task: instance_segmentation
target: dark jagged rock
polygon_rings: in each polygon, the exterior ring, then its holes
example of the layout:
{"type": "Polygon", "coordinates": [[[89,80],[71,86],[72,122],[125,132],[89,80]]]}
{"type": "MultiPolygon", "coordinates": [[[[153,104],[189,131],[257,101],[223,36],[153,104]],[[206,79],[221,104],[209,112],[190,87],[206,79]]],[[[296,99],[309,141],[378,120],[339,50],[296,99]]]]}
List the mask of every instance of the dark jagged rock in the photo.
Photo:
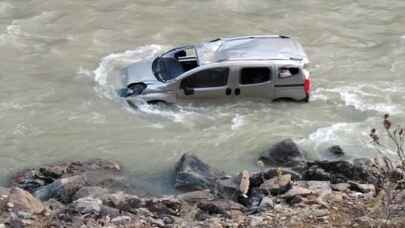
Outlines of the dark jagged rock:
{"type": "Polygon", "coordinates": [[[352,181],[349,181],[348,183],[350,186],[350,190],[355,191],[362,193],[375,193],[375,189],[374,185],[368,184],[360,184],[356,182],[352,181]]]}
{"type": "Polygon", "coordinates": [[[286,139],[273,145],[269,150],[265,152],[261,155],[260,160],[262,160],[268,164],[270,165],[277,166],[283,166],[287,167],[296,166],[301,162],[305,160],[304,158],[304,154],[301,148],[291,139],[286,139]]]}
{"type": "Polygon", "coordinates": [[[74,193],[73,200],[75,200],[86,197],[98,198],[102,198],[103,196],[108,194],[110,191],[111,190],[102,187],[94,186],[90,186],[88,187],[84,187],[80,188],[75,194],[74,193]]]}
{"type": "Polygon", "coordinates": [[[201,190],[211,188],[215,188],[216,182],[225,176],[224,173],[209,166],[197,157],[191,154],[184,154],[181,158],[177,163],[175,169],[175,187],[180,190],[185,191],[190,191],[201,190]]]}
{"type": "Polygon", "coordinates": [[[353,180],[370,183],[376,183],[377,180],[375,176],[369,172],[367,166],[360,165],[354,164],[348,161],[315,161],[311,162],[308,162],[306,169],[303,173],[303,180],[311,180],[330,181],[333,183],[343,183],[348,181],[353,180]]]}
{"type": "Polygon", "coordinates": [[[337,157],[341,157],[345,155],[345,154],[342,148],[338,145],[334,145],[334,146],[329,147],[327,150],[328,153],[337,157]]]}
{"type": "Polygon", "coordinates": [[[240,212],[246,209],[240,204],[230,200],[214,200],[212,201],[202,201],[198,203],[197,207],[209,215],[218,214],[224,215],[230,217],[233,211],[238,211],[240,212]]]}

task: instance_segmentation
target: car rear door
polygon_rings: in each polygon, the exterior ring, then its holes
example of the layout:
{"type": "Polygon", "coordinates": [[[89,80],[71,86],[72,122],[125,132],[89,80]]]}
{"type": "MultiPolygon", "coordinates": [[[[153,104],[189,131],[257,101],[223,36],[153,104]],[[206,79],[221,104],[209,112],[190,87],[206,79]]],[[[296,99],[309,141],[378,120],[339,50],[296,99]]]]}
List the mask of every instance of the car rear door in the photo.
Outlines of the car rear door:
{"type": "Polygon", "coordinates": [[[291,98],[297,100],[305,99],[306,95],[304,89],[304,74],[301,68],[297,66],[293,65],[279,65],[276,70],[277,72],[277,76],[275,82],[275,92],[276,98],[291,98]]]}
{"type": "Polygon", "coordinates": [[[273,67],[268,65],[264,65],[262,66],[252,66],[240,67],[238,71],[238,75],[234,91],[234,95],[238,97],[245,98],[243,97],[250,98],[259,98],[272,99],[273,97],[274,91],[272,78],[273,72],[273,67]]]}
{"type": "Polygon", "coordinates": [[[214,67],[216,68],[203,69],[199,71],[193,73],[181,79],[178,86],[177,93],[177,97],[179,100],[186,99],[218,99],[231,97],[232,93],[232,89],[229,87],[230,77],[230,68],[226,67],[214,67]]]}

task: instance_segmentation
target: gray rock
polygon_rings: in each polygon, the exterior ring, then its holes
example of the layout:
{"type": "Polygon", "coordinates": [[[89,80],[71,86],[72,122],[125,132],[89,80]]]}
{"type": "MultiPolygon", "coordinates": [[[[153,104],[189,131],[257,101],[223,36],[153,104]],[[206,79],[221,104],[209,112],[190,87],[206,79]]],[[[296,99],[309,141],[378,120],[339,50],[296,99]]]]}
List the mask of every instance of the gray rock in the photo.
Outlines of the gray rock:
{"type": "Polygon", "coordinates": [[[85,177],[78,175],[75,176],[59,179],[52,183],[48,185],[44,186],[40,188],[34,192],[34,196],[43,201],[48,200],[52,198],[59,200],[62,202],[67,203],[71,202],[75,193],[81,188],[87,184],[85,177]]]}
{"type": "Polygon", "coordinates": [[[101,210],[102,202],[100,199],[96,199],[88,197],[84,197],[86,198],[81,198],[73,202],[70,206],[71,209],[79,213],[84,215],[85,214],[99,215],[101,210]]]}
{"type": "Polygon", "coordinates": [[[262,209],[266,210],[269,209],[273,209],[274,207],[274,202],[272,198],[268,197],[263,197],[259,205],[259,208],[262,209]]]}
{"type": "Polygon", "coordinates": [[[115,225],[120,226],[124,226],[130,223],[131,221],[131,217],[127,216],[118,216],[120,217],[116,217],[111,220],[111,224],[112,223],[115,225]]]}
{"type": "Polygon", "coordinates": [[[288,166],[286,167],[295,166],[299,164],[299,163],[304,161],[304,154],[301,148],[291,139],[286,139],[273,145],[269,150],[265,152],[261,155],[260,159],[267,163],[271,165],[278,166],[288,166]]]}
{"type": "Polygon", "coordinates": [[[215,188],[217,180],[221,179],[226,174],[209,166],[205,163],[195,156],[191,154],[184,154],[181,158],[177,163],[175,169],[175,187],[180,190],[185,191],[190,191],[201,190],[211,188],[215,188]]]}
{"type": "Polygon", "coordinates": [[[235,200],[236,199],[243,194],[240,190],[240,186],[241,180],[240,176],[235,176],[233,177],[218,179],[215,186],[212,190],[213,191],[220,196],[227,199],[231,199],[235,200]]]}
{"type": "Polygon", "coordinates": [[[325,194],[332,193],[332,189],[329,181],[298,181],[294,183],[297,185],[297,186],[305,188],[313,192],[313,193],[317,193],[319,195],[325,194]]]}
{"type": "Polygon", "coordinates": [[[284,199],[289,203],[292,204],[294,204],[302,201],[302,198],[310,195],[314,193],[310,190],[306,188],[298,186],[293,186],[289,191],[281,196],[284,199]]]}
{"type": "Polygon", "coordinates": [[[108,189],[96,186],[88,186],[80,188],[75,194],[74,193],[73,200],[75,200],[86,197],[98,198],[102,198],[105,195],[109,193],[109,191],[108,189]]]}
{"type": "Polygon", "coordinates": [[[214,195],[211,194],[210,190],[206,189],[207,190],[203,190],[197,191],[189,192],[177,195],[177,197],[180,201],[181,200],[192,203],[198,202],[202,200],[210,200],[214,199],[214,195]]]}
{"type": "Polygon", "coordinates": [[[291,187],[291,176],[290,174],[286,174],[284,175],[278,176],[264,182],[260,187],[260,188],[262,191],[270,193],[274,195],[278,195],[283,194],[288,191],[291,187]]]}
{"type": "Polygon", "coordinates": [[[331,184],[331,186],[332,190],[336,191],[345,192],[351,189],[348,188],[350,188],[350,184],[346,183],[339,183],[337,184],[331,184]]]}
{"type": "Polygon", "coordinates": [[[122,192],[119,192],[115,193],[106,195],[102,198],[103,204],[104,204],[110,207],[119,209],[119,210],[131,212],[135,212],[137,208],[141,207],[144,203],[143,200],[138,197],[134,195],[130,195],[122,192]]]}

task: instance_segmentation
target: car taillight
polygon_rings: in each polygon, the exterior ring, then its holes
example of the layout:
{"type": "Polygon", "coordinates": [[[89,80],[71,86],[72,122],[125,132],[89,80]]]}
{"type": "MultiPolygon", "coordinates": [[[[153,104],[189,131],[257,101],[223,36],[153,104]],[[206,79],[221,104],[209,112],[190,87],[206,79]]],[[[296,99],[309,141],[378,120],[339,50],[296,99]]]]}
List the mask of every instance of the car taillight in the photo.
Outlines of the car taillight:
{"type": "Polygon", "coordinates": [[[311,92],[312,83],[310,78],[310,74],[309,71],[305,70],[304,71],[304,92],[305,92],[307,96],[309,96],[311,92]]]}

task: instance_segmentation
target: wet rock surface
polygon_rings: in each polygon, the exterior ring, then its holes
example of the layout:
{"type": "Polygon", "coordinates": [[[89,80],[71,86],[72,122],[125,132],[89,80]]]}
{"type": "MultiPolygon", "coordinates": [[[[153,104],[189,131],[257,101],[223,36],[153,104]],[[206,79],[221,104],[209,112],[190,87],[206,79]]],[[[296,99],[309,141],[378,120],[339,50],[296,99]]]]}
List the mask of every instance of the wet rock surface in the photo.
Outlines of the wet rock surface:
{"type": "MultiPolygon", "coordinates": [[[[120,167],[116,162],[93,160],[81,162],[63,163],[43,167],[24,172],[11,182],[11,188],[0,188],[0,219],[6,227],[298,227],[303,224],[313,227],[366,227],[370,225],[382,224],[380,220],[374,218],[377,212],[369,206],[376,200],[377,190],[373,182],[379,175],[376,161],[364,159],[353,161],[306,161],[300,156],[277,163],[283,166],[262,167],[260,172],[249,172],[245,170],[232,176],[212,167],[194,155],[184,154],[176,164],[173,183],[180,191],[175,195],[155,197],[147,197],[136,194],[129,189],[120,167]]],[[[405,191],[398,189],[400,197],[395,202],[394,218],[388,227],[401,227],[405,214],[403,204],[405,200],[405,191]]],[[[287,145],[294,147],[287,141],[287,145]]],[[[284,150],[288,147],[280,146],[284,150]]]]}
{"type": "Polygon", "coordinates": [[[302,161],[304,161],[304,154],[302,149],[291,139],[286,139],[273,145],[269,150],[265,152],[261,155],[260,159],[266,162],[267,164],[277,166],[295,166],[301,162],[302,161]]]}

